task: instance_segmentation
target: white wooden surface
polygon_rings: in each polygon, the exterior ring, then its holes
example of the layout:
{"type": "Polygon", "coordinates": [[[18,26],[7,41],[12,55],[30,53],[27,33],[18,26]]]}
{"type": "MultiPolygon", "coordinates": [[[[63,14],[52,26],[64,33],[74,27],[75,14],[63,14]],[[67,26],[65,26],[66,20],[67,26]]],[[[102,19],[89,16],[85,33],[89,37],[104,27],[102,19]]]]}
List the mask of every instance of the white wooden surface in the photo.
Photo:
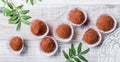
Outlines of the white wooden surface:
{"type": "MultiPolygon", "coordinates": [[[[43,6],[45,5],[39,5],[37,4],[33,6],[29,5],[25,5],[25,8],[31,10],[29,14],[30,15],[34,18],[31,19],[32,22],[32,20],[37,18],[41,19],[45,21],[49,24],[51,28],[54,28],[55,24],[59,23],[60,22],[67,22],[67,17],[66,19],[67,14],[71,8],[77,7],[80,8],[84,9],[88,13],[89,21],[88,25],[83,28],[75,28],[75,33],[76,35],[74,39],[72,39],[76,41],[72,41],[69,43],[59,43],[59,49],[57,53],[53,56],[51,57],[47,57],[42,54],[39,50],[39,39],[33,36],[30,31],[29,28],[29,26],[22,24],[21,30],[18,32],[15,30],[16,26],[17,25],[12,25],[8,24],[7,19],[7,17],[4,17],[3,14],[0,13],[0,22],[1,20],[0,27],[0,62],[65,62],[65,60],[62,54],[62,50],[68,51],[68,47],[69,48],[71,43],[74,43],[77,48],[78,43],[81,41],[82,33],[87,27],[91,26],[95,27],[95,23],[98,16],[103,13],[107,13],[113,15],[116,19],[118,23],[118,28],[120,21],[120,6],[118,5],[49,5],[43,6]],[[7,47],[7,43],[9,38],[14,35],[15,35],[18,34],[22,36],[25,40],[25,45],[26,49],[24,51],[21,55],[15,55],[11,54],[7,47]]],[[[90,52],[86,55],[84,56],[89,59],[87,60],[90,62],[98,62],[99,54],[98,56],[100,46],[93,48],[91,48],[90,52]]],[[[83,42],[83,49],[86,49],[87,47],[83,42]]],[[[102,34],[105,35],[104,38],[108,34],[102,34]]],[[[22,3],[23,1],[22,2],[18,2],[15,4],[19,3],[22,3]]]]}

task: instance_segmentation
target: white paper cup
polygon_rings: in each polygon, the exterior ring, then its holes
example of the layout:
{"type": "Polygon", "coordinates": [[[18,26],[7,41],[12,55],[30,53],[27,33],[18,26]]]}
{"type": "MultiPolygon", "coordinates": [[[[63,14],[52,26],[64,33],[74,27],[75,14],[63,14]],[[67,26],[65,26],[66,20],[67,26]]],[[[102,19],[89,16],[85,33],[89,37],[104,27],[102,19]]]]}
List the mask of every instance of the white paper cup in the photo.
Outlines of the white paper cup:
{"type": "Polygon", "coordinates": [[[19,35],[14,35],[16,36],[12,36],[9,40],[7,46],[8,44],[8,48],[12,54],[19,54],[23,51],[24,47],[24,42],[23,38],[19,35]],[[22,40],[22,48],[18,51],[14,51],[10,46],[10,40],[15,37],[20,37],[22,40]]]}
{"type": "Polygon", "coordinates": [[[72,8],[69,12],[67,16],[69,22],[74,26],[80,26],[84,24],[87,20],[87,15],[86,11],[80,8],[77,8],[78,9],[83,12],[83,13],[85,17],[84,21],[80,24],[76,24],[70,21],[69,18],[69,14],[71,11],[72,10],[76,9],[74,8],[72,8]]]}
{"type": "MultiPolygon", "coordinates": [[[[41,42],[40,40],[39,48],[42,53],[47,56],[51,56],[55,54],[57,52],[58,48],[58,43],[57,42],[53,37],[49,36],[46,36],[43,38],[47,37],[51,38],[54,42],[56,47],[53,52],[47,53],[46,53],[43,51],[42,51],[40,47],[41,42]]],[[[41,38],[41,40],[42,40],[42,39],[41,38]]]]}
{"type": "MultiPolygon", "coordinates": [[[[103,14],[101,15],[106,15],[110,16],[113,20],[114,22],[114,26],[111,30],[107,31],[100,30],[98,27],[98,29],[100,32],[105,33],[109,33],[115,30],[117,25],[117,23],[116,19],[112,16],[108,14],[103,14]]],[[[100,14],[99,18],[101,16],[100,14]]],[[[97,18],[97,20],[98,20],[98,19],[97,18]]],[[[97,24],[97,21],[96,22],[97,24]]],[[[97,25],[96,24],[96,26],[97,26],[97,25]]]]}
{"type": "MultiPolygon", "coordinates": [[[[43,38],[48,35],[49,31],[49,27],[47,23],[45,21],[41,21],[44,22],[46,24],[47,30],[43,35],[39,35],[39,36],[33,34],[31,30],[31,32],[33,35],[34,36],[38,37],[39,39],[43,38]]],[[[31,24],[30,25],[30,31],[31,29],[31,24]]],[[[32,23],[33,22],[35,21],[30,22],[32,23]]],[[[40,19],[39,18],[39,20],[40,20],[40,19]]]]}
{"type": "MultiPolygon", "coordinates": [[[[89,47],[93,47],[98,46],[101,42],[102,38],[101,33],[96,29],[98,28],[93,27],[89,27],[89,28],[88,27],[84,33],[83,32],[82,39],[87,46],[89,47]],[[98,42],[97,42],[93,44],[89,44],[85,41],[83,40],[84,36],[84,34],[90,29],[94,29],[98,34],[99,35],[99,39],[98,42]]],[[[94,34],[93,35],[94,37],[94,34]]]]}
{"type": "Polygon", "coordinates": [[[55,27],[53,31],[55,32],[53,33],[55,38],[60,42],[70,42],[72,40],[74,33],[74,31],[72,25],[67,23],[61,23],[59,24],[55,27]],[[71,29],[71,33],[70,37],[65,39],[58,36],[56,32],[56,28],[57,29],[59,25],[62,25],[60,24],[65,24],[69,25],[71,29]]]}

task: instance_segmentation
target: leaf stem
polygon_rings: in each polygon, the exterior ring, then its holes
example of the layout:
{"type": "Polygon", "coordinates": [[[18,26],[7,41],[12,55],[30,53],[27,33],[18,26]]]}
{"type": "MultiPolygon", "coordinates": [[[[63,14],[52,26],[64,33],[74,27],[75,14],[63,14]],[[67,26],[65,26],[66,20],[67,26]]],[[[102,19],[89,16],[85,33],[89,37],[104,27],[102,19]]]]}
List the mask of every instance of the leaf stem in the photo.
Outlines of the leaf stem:
{"type": "MultiPolygon", "coordinates": [[[[16,9],[15,9],[18,15],[19,19],[20,22],[21,20],[21,16],[18,10],[16,9]]],[[[11,1],[11,2],[14,8],[16,8],[16,7],[12,0],[11,1]]]]}
{"type": "Polygon", "coordinates": [[[7,4],[8,0],[6,0],[3,6],[4,8],[6,4],[7,4]]]}

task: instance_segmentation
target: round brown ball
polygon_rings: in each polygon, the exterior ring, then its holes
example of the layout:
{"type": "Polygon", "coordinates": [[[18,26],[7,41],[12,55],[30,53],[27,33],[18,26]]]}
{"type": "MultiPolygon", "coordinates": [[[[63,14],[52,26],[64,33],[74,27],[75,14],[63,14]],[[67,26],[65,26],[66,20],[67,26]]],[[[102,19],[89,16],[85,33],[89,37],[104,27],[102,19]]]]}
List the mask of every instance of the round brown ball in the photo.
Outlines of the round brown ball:
{"type": "Polygon", "coordinates": [[[40,44],[40,47],[43,52],[48,53],[53,52],[55,50],[56,46],[54,40],[49,37],[44,37],[46,38],[43,38],[40,44]]]}
{"type": "Polygon", "coordinates": [[[108,15],[103,15],[99,17],[96,24],[99,29],[103,31],[107,31],[111,30],[114,26],[114,21],[112,17],[108,15]]]}
{"type": "Polygon", "coordinates": [[[99,41],[99,37],[100,39],[98,32],[93,29],[88,29],[85,33],[83,39],[86,43],[90,44],[94,44],[99,41]]]}
{"type": "Polygon", "coordinates": [[[80,24],[83,23],[84,19],[85,21],[85,16],[83,12],[80,10],[76,8],[72,10],[71,10],[69,14],[69,19],[72,23],[76,24],[80,24]]]}
{"type": "Polygon", "coordinates": [[[65,39],[70,37],[72,31],[70,26],[66,24],[61,24],[61,25],[57,27],[56,32],[58,36],[65,39]]]}
{"type": "Polygon", "coordinates": [[[31,31],[34,35],[39,36],[45,34],[47,30],[47,26],[46,25],[42,20],[37,19],[35,20],[31,23],[31,31]]]}
{"type": "Polygon", "coordinates": [[[17,36],[15,37],[13,37],[10,41],[10,46],[14,51],[18,51],[21,50],[22,46],[23,46],[23,42],[21,38],[17,36]]]}

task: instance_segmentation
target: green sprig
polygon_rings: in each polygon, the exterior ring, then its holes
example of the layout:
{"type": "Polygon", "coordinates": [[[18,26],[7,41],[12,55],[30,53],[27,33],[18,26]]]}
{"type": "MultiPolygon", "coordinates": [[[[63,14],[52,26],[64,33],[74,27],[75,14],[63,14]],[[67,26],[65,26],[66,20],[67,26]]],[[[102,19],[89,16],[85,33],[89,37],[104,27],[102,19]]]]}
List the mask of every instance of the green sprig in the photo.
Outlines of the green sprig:
{"type": "Polygon", "coordinates": [[[16,30],[20,30],[21,24],[22,23],[27,24],[25,25],[29,25],[31,23],[27,20],[31,18],[31,16],[25,14],[29,13],[29,10],[25,10],[21,9],[23,8],[23,5],[15,6],[12,2],[8,2],[8,0],[3,0],[1,1],[5,4],[4,5],[3,7],[0,7],[0,9],[3,13],[4,15],[9,17],[9,20],[8,20],[10,24],[17,24],[17,26],[16,30]],[[7,8],[6,6],[7,4],[7,8]]]}
{"type": "MultiPolygon", "coordinates": [[[[33,6],[34,5],[34,1],[36,0],[26,0],[26,3],[30,2],[33,6]]],[[[43,0],[39,0],[37,1],[41,1],[43,0]]]]}
{"type": "Polygon", "coordinates": [[[63,49],[63,54],[64,56],[67,60],[67,62],[79,62],[83,61],[84,62],[88,62],[88,61],[83,55],[88,53],[90,49],[91,48],[85,49],[87,50],[82,51],[82,43],[79,44],[77,49],[76,50],[73,43],[71,46],[71,48],[69,48],[69,53],[67,54],[63,49]]]}

